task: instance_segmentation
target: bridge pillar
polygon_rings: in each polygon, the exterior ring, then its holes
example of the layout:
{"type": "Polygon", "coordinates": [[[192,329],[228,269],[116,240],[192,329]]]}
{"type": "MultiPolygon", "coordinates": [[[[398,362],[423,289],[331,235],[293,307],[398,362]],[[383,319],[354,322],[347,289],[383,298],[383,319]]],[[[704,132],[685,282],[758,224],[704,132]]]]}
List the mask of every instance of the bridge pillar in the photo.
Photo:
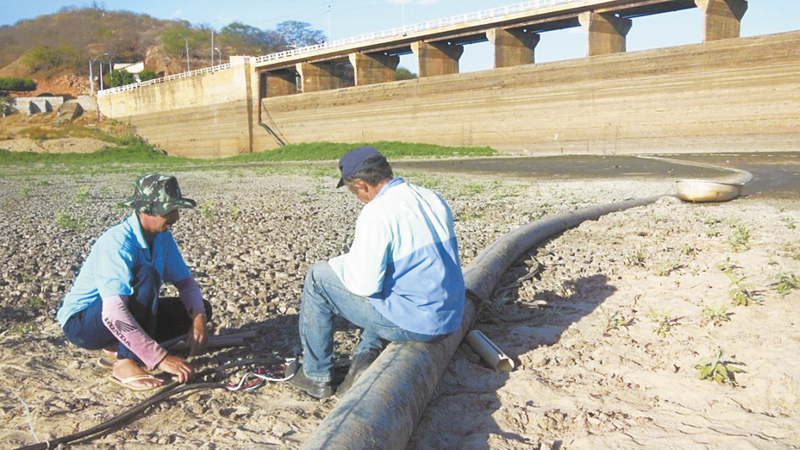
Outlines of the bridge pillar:
{"type": "Polygon", "coordinates": [[[487,38],[492,44],[494,48],[494,67],[496,68],[522,65],[534,63],[534,50],[540,39],[540,35],[536,33],[531,33],[527,32],[522,29],[510,29],[494,28],[487,31],[487,38]]]}
{"type": "Polygon", "coordinates": [[[445,43],[432,43],[421,41],[411,43],[411,48],[418,61],[419,74],[419,78],[442,75],[459,73],[459,59],[463,53],[463,46],[459,45],[449,45],[445,43]]]}
{"type": "Polygon", "coordinates": [[[632,25],[632,20],[618,17],[610,13],[606,13],[602,14],[589,11],[579,14],[579,21],[582,26],[587,32],[587,56],[592,56],[616,53],[624,53],[626,50],[626,36],[632,25]]]}
{"type": "Polygon", "coordinates": [[[303,93],[320,91],[336,89],[342,86],[340,80],[336,75],[334,62],[317,62],[313,63],[300,63],[296,64],[296,71],[300,74],[303,93]]]}
{"type": "Polygon", "coordinates": [[[704,41],[710,41],[731,38],[736,38],[740,36],[740,29],[741,21],[747,9],[748,4],[746,0],[695,0],[695,4],[703,12],[704,18],[704,41]]]}
{"type": "Polygon", "coordinates": [[[274,97],[295,94],[297,91],[297,74],[295,71],[287,69],[281,69],[279,70],[265,72],[266,84],[266,88],[265,97],[274,97]]]}
{"type": "Polygon", "coordinates": [[[399,56],[374,53],[373,54],[357,53],[350,53],[349,58],[350,62],[354,69],[355,85],[358,86],[389,82],[394,80],[394,73],[399,63],[399,56]]]}

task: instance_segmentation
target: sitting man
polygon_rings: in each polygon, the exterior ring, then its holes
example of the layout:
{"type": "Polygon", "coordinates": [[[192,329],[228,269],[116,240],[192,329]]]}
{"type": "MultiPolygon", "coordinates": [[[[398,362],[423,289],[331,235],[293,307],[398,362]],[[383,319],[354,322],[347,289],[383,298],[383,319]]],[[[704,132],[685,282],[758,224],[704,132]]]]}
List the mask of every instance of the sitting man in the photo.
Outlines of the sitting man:
{"type": "Polygon", "coordinates": [[[182,197],[177,181],[173,176],[153,174],[140,177],[136,182],[133,195],[123,204],[135,210],[126,220],[107,230],[97,239],[57,314],[58,321],[70,341],[79,347],[92,350],[104,348],[115,349],[117,357],[110,380],[133,390],[149,390],[161,386],[164,381],[147,373],[139,364],[149,369],[159,368],[165,372],[177,376],[178,381],[184,383],[192,378],[193,370],[184,359],[170,354],[159,344],[188,332],[186,339],[192,355],[204,349],[208,339],[207,320],[211,315],[211,305],[203,300],[199,287],[192,276],[169,229],[180,219],[179,208],[194,208],[197,202],[182,197]],[[178,288],[180,297],[158,298],[162,282],[171,282],[178,288]]]}
{"type": "Polygon", "coordinates": [[[363,330],[346,377],[335,393],[340,397],[379,355],[385,341],[404,342],[414,341],[435,342],[460,329],[464,309],[465,291],[451,211],[443,199],[430,190],[407,183],[401,178],[394,178],[391,167],[385,157],[372,147],[360,147],[349,152],[340,159],[341,178],[337,187],[345,185],[365,205],[357,220],[354,240],[348,253],[311,266],[306,276],[301,303],[299,331],[303,348],[303,363],[289,383],[316,398],[332,396],[333,340],[334,315],[343,317],[363,330]]]}

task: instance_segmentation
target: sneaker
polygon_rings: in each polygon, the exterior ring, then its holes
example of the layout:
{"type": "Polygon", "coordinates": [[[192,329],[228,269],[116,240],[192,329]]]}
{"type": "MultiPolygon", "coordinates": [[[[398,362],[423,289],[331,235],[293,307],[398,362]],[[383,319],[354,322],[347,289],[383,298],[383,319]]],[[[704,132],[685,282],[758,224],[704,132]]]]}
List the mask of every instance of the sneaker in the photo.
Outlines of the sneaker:
{"type": "Polygon", "coordinates": [[[363,373],[377,358],[381,351],[377,349],[371,349],[371,350],[354,355],[347,373],[343,381],[336,390],[336,394],[341,397],[363,373]]]}
{"type": "Polygon", "coordinates": [[[333,391],[330,385],[330,382],[323,382],[310,380],[305,375],[301,365],[297,370],[293,377],[288,380],[287,383],[292,386],[303,391],[314,398],[323,399],[333,395],[333,391]]]}

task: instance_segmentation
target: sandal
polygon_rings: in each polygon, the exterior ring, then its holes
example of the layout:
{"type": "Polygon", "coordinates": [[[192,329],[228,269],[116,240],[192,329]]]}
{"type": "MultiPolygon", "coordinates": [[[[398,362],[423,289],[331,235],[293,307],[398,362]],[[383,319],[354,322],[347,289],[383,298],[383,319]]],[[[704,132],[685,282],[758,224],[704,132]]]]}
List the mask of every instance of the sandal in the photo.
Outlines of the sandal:
{"type": "Polygon", "coordinates": [[[116,359],[112,359],[105,357],[100,357],[97,361],[97,366],[103,369],[108,370],[113,370],[114,363],[116,362],[116,359]]]}
{"type": "Polygon", "coordinates": [[[162,387],[162,385],[150,386],[137,386],[130,384],[137,381],[152,380],[161,380],[149,374],[143,374],[137,375],[122,379],[118,378],[112,374],[108,376],[109,381],[119,386],[124,387],[130,389],[134,391],[147,391],[155,389],[162,387]]]}

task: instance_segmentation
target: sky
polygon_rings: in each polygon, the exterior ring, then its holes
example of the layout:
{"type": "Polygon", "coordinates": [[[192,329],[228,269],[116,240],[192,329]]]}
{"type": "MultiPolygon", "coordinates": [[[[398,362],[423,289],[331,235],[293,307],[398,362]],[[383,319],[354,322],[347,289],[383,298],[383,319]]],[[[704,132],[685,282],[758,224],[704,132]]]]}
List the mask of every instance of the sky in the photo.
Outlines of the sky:
{"type": "MultiPolygon", "coordinates": [[[[86,2],[71,0],[0,0],[0,25],[12,25],[18,21],[55,13],[64,7],[90,7],[94,4],[105,10],[114,11],[119,10],[145,14],[160,19],[183,19],[195,25],[203,24],[218,30],[235,21],[263,29],[275,29],[278,23],[291,20],[309,23],[313,28],[321,31],[333,41],[451,17],[524,3],[520,1],[482,0],[309,0],[302,1],[250,0],[113,0],[86,2]]],[[[636,18],[627,37],[627,52],[697,43],[702,42],[702,14],[697,8],[687,10],[636,18]]],[[[741,36],[753,36],[800,30],[800,0],[749,0],[748,9],[742,21],[741,36]]],[[[586,35],[580,27],[543,33],[535,51],[535,62],[540,63],[579,58],[586,56],[586,35]]],[[[490,69],[492,64],[491,48],[488,43],[466,45],[460,61],[460,72],[490,69]]],[[[403,55],[399,65],[417,73],[417,67],[412,55],[403,55]]]]}

